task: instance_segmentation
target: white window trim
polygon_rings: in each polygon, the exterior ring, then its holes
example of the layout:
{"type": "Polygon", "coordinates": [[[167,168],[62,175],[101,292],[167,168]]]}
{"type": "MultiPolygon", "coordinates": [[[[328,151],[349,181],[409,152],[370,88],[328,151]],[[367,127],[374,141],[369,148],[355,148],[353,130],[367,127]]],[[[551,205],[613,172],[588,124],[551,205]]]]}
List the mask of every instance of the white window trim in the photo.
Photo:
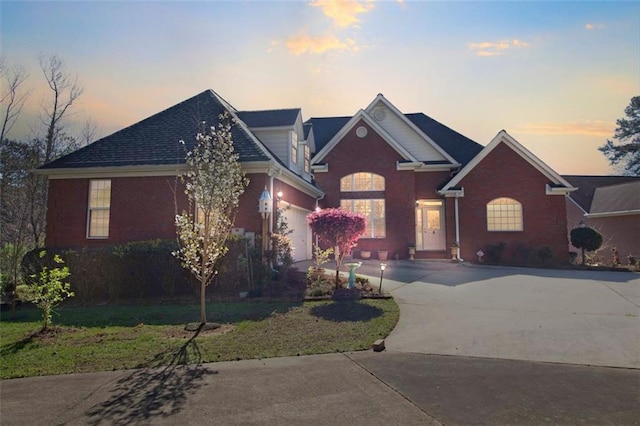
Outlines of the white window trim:
{"type": "Polygon", "coordinates": [[[340,192],[376,192],[385,191],[386,185],[386,179],[381,175],[375,173],[369,172],[357,172],[342,177],[340,180],[340,192]],[[355,189],[356,184],[355,183],[355,177],[359,174],[369,174],[371,177],[371,189],[355,189]],[[374,189],[374,177],[379,177],[382,179],[383,189],[374,189]],[[350,182],[350,189],[342,189],[342,182],[344,178],[349,178],[350,182]]]}
{"type": "Polygon", "coordinates": [[[354,203],[357,201],[367,201],[373,203],[370,207],[371,212],[370,216],[366,218],[370,225],[371,235],[364,234],[360,237],[363,239],[386,239],[386,218],[387,214],[386,203],[386,199],[382,198],[359,198],[357,199],[341,199],[341,206],[343,202],[350,202],[351,204],[349,211],[354,212],[354,203]],[[373,213],[375,210],[373,204],[374,201],[382,201],[384,206],[384,217],[377,220],[379,221],[381,220],[383,225],[384,235],[382,236],[375,236],[375,224],[377,223],[373,213]]]}
{"type": "Polygon", "coordinates": [[[510,197],[498,197],[489,201],[485,206],[487,232],[524,232],[524,213],[522,203],[515,199],[510,197]],[[520,229],[489,229],[489,215],[488,208],[489,204],[499,199],[506,199],[510,200],[514,202],[519,206],[520,220],[520,229]]]}
{"type": "Polygon", "coordinates": [[[298,140],[297,135],[295,131],[291,131],[290,136],[291,145],[290,152],[291,161],[294,165],[298,163],[298,158],[297,160],[299,146],[298,145],[298,140]]]}
{"type": "Polygon", "coordinates": [[[97,240],[104,240],[109,238],[111,221],[110,213],[111,207],[111,179],[90,179],[89,182],[89,187],[87,203],[87,209],[86,232],[86,239],[97,240]],[[109,182],[110,190],[109,207],[91,207],[91,201],[92,183],[95,182],[105,182],[103,181],[109,182]],[[105,211],[109,212],[108,219],[109,219],[109,223],[107,227],[107,236],[91,236],[91,216],[93,211],[105,211]]]}

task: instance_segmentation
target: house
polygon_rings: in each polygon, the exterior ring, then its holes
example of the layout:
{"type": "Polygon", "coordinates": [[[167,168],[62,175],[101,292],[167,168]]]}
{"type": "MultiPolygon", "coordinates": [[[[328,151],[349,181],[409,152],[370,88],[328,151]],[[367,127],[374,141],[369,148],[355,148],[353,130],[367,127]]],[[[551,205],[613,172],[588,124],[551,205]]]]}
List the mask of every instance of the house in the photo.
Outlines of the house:
{"type": "Polygon", "coordinates": [[[258,212],[258,200],[266,186],[271,194],[282,192],[288,208],[285,214],[294,231],[291,237],[296,247],[296,259],[305,259],[311,257],[311,236],[306,225],[306,215],[316,207],[316,200],[324,193],[312,182],[310,170],[310,152],[313,148],[312,141],[305,139],[300,109],[247,112],[237,111],[215,92],[208,90],[41,167],[40,172],[49,176],[46,246],[55,247],[88,247],[154,239],[175,239],[174,215],[187,208],[188,204],[177,177],[185,168],[185,149],[178,142],[184,139],[187,149],[192,146],[198,131],[216,124],[221,113],[228,112],[238,123],[232,130],[235,150],[250,182],[241,199],[235,222],[236,232],[247,233],[249,237],[261,232],[262,220],[258,212]]]}
{"type": "MultiPolygon", "coordinates": [[[[603,235],[603,246],[596,256],[603,262],[607,264],[611,263],[613,255],[612,249],[616,248],[622,264],[627,264],[627,257],[632,254],[636,259],[640,257],[640,177],[626,176],[579,176],[571,175],[563,177],[574,186],[579,188],[567,198],[568,232],[582,223],[595,229],[603,235]]],[[[570,251],[581,252],[577,248],[570,246],[570,251]]]]}
{"type": "Polygon", "coordinates": [[[303,119],[300,110],[239,111],[210,89],[40,168],[39,172],[48,175],[50,181],[46,245],[59,247],[88,246],[158,238],[175,238],[174,215],[187,204],[175,180],[184,167],[184,151],[178,143],[179,139],[191,144],[198,129],[215,124],[217,115],[226,111],[236,120],[232,136],[243,168],[252,182],[241,199],[236,224],[238,231],[252,236],[263,231],[256,204],[265,187],[278,208],[284,209],[294,243],[296,260],[311,258],[312,239],[304,216],[315,208],[340,207],[365,214],[368,229],[355,250],[386,251],[399,258],[407,258],[410,245],[416,248],[416,258],[448,258],[454,245],[454,256],[474,262],[478,251],[504,242],[503,260],[518,261],[524,254],[546,246],[556,262],[567,262],[567,222],[565,196],[576,188],[550,168],[503,130],[485,147],[421,113],[404,114],[380,93],[370,104],[352,116],[303,119]]]}

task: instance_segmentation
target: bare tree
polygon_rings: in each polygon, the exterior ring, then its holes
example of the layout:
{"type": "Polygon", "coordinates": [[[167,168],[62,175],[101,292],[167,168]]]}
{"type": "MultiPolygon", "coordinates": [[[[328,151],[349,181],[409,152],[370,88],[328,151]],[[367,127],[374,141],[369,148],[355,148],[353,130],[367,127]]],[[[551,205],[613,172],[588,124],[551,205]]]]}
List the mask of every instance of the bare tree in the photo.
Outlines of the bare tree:
{"type": "Polygon", "coordinates": [[[80,84],[77,77],[72,75],[68,72],[62,59],[56,55],[40,56],[40,66],[46,81],[52,93],[52,98],[42,106],[43,110],[42,120],[46,128],[44,159],[44,164],[54,159],[63,147],[59,146],[64,138],[63,135],[64,124],[63,119],[67,116],[69,109],[73,104],[81,95],[84,89],[80,84]]]}
{"type": "Polygon", "coordinates": [[[0,74],[2,78],[2,90],[0,94],[0,103],[3,107],[2,126],[0,130],[0,142],[4,141],[7,134],[12,128],[21,112],[28,97],[30,91],[24,91],[22,87],[28,76],[27,72],[22,66],[18,65],[9,66],[4,58],[0,58],[0,74]]]}
{"type": "Polygon", "coordinates": [[[78,147],[82,147],[88,145],[96,140],[100,137],[100,132],[97,125],[95,121],[88,117],[83,123],[78,137],[76,140],[78,147]]]}

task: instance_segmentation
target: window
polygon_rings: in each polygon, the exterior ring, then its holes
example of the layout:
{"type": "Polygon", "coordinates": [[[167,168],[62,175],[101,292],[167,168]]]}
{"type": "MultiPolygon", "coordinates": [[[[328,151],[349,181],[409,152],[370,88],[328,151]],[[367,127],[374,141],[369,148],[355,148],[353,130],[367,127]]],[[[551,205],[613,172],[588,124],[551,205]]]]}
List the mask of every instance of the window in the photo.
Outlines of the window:
{"type": "Polygon", "coordinates": [[[341,192],[367,191],[385,191],[385,182],[384,177],[373,173],[361,172],[345,176],[346,177],[341,178],[341,192]]]}
{"type": "Polygon", "coordinates": [[[487,231],[523,231],[523,215],[521,203],[511,198],[502,197],[494,199],[487,204],[487,231]]]}
{"type": "Polygon", "coordinates": [[[309,173],[310,171],[310,149],[308,144],[304,144],[304,169],[305,173],[309,173]]]}
{"type": "Polygon", "coordinates": [[[353,212],[362,214],[366,219],[366,228],[363,238],[386,238],[385,209],[385,199],[380,197],[380,191],[385,191],[385,180],[383,176],[368,172],[360,172],[345,176],[340,180],[341,192],[373,192],[370,194],[362,194],[360,199],[341,199],[341,208],[353,212]]]}
{"type": "Polygon", "coordinates": [[[291,133],[291,159],[292,163],[297,163],[298,142],[297,135],[293,130],[291,133]]]}
{"type": "Polygon", "coordinates": [[[385,211],[385,199],[341,199],[341,208],[352,212],[362,214],[366,219],[366,228],[362,238],[386,238],[385,211]]]}
{"type": "Polygon", "coordinates": [[[87,238],[108,238],[109,234],[110,204],[111,188],[111,180],[91,180],[89,191],[88,214],[87,238]]]}

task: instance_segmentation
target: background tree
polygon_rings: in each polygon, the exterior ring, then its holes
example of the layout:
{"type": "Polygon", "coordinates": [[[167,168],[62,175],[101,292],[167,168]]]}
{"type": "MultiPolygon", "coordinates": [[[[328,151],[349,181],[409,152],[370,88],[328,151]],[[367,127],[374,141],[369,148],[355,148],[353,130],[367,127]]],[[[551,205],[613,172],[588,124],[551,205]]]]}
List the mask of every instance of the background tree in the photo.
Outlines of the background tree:
{"type": "Polygon", "coordinates": [[[51,93],[51,98],[47,101],[43,102],[41,119],[46,128],[44,143],[44,163],[48,163],[65,152],[67,146],[72,140],[64,133],[65,125],[65,119],[69,113],[72,105],[83,94],[83,87],[79,84],[77,76],[72,76],[67,70],[64,61],[56,55],[40,56],[40,66],[51,93]]]}
{"type": "Polygon", "coordinates": [[[575,247],[580,248],[582,253],[582,265],[585,265],[585,251],[596,251],[602,246],[603,239],[602,235],[594,229],[587,227],[579,227],[571,230],[570,235],[571,244],[575,247]]]}
{"type": "MultiPolygon", "coordinates": [[[[44,245],[47,195],[47,177],[30,173],[36,168],[78,147],[75,139],[64,132],[65,124],[72,111],[72,106],[83,92],[77,78],[71,75],[60,56],[40,56],[40,66],[51,95],[43,99],[40,117],[43,127],[32,129],[35,135],[46,135],[42,137],[37,136],[27,141],[8,140],[7,135],[22,111],[28,92],[23,88],[27,75],[21,66],[8,66],[4,59],[0,59],[0,68],[2,80],[0,147],[0,238],[3,260],[0,264],[3,290],[13,291],[20,280],[18,264],[23,253],[35,247],[44,245]]],[[[83,130],[83,138],[91,138],[95,133],[95,126],[90,121],[83,130]]]]}
{"type": "Polygon", "coordinates": [[[12,297],[16,288],[20,283],[20,263],[23,255],[31,248],[41,243],[44,230],[41,223],[32,219],[41,216],[39,210],[45,207],[35,201],[42,199],[42,194],[37,192],[44,189],[39,182],[40,177],[34,175],[28,171],[39,165],[39,153],[33,144],[5,140],[0,150],[0,241],[2,241],[0,271],[2,291],[12,297]]]}
{"type": "Polygon", "coordinates": [[[217,262],[228,250],[226,242],[231,232],[240,197],[248,184],[248,180],[241,168],[238,154],[234,152],[233,140],[231,132],[232,124],[227,114],[220,115],[218,125],[211,128],[208,134],[197,133],[195,146],[186,155],[187,172],[181,177],[189,203],[189,209],[176,216],[177,237],[180,249],[174,253],[181,261],[184,268],[188,269],[200,284],[201,324],[206,324],[205,291],[215,275],[217,262]]]}
{"type": "Polygon", "coordinates": [[[636,96],[631,99],[629,104],[624,111],[627,118],[621,118],[616,121],[617,125],[613,138],[619,142],[617,144],[609,140],[602,146],[598,148],[608,159],[612,165],[616,165],[620,164],[624,169],[624,173],[630,175],[640,176],[640,96],[636,96]]]}
{"type": "Polygon", "coordinates": [[[330,208],[313,212],[307,215],[307,221],[313,232],[317,234],[320,239],[334,248],[336,267],[335,287],[339,288],[339,271],[343,263],[345,257],[356,244],[359,238],[364,234],[366,226],[366,220],[364,216],[338,208],[330,208]]]}
{"type": "Polygon", "coordinates": [[[4,142],[6,136],[17,120],[23,108],[29,93],[28,91],[22,89],[28,75],[24,68],[19,65],[8,65],[4,58],[0,58],[0,75],[2,79],[2,86],[0,94],[0,105],[2,105],[3,110],[1,118],[2,122],[0,130],[0,145],[4,142]]]}

